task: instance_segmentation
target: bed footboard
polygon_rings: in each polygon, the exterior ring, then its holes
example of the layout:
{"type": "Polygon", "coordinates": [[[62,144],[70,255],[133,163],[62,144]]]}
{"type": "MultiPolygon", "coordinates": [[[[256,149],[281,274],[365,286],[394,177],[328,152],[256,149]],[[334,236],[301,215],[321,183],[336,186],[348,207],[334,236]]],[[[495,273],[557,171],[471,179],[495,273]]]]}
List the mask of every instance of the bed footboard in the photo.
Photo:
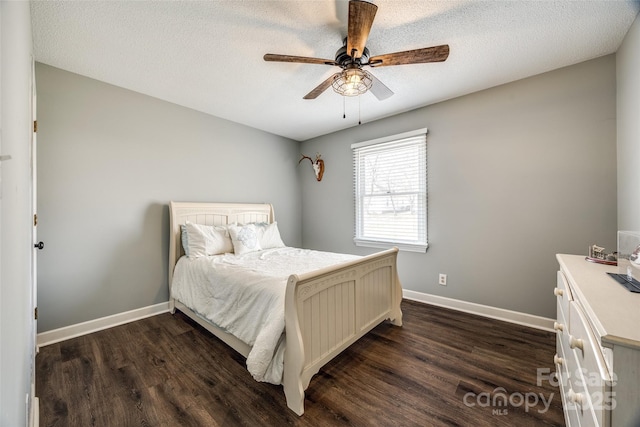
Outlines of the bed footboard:
{"type": "Polygon", "coordinates": [[[304,411],[304,390],[308,387],[311,377],[317,373],[321,367],[384,320],[389,319],[393,325],[402,326],[402,313],[400,307],[403,292],[397,275],[396,261],[398,249],[394,248],[350,262],[304,275],[291,275],[287,282],[285,310],[286,344],[283,385],[288,407],[300,416],[304,411]]]}

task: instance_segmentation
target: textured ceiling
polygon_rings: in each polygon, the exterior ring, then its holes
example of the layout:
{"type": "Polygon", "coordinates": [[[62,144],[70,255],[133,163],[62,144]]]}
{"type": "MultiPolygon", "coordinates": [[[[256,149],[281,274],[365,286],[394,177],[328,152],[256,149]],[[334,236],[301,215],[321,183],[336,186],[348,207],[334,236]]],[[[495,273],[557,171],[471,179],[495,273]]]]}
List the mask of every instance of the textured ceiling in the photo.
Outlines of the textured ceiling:
{"type": "Polygon", "coordinates": [[[378,10],[367,44],[372,55],[376,55],[449,43],[451,52],[447,62],[375,68],[369,70],[396,94],[381,102],[369,93],[353,98],[343,98],[329,89],[313,101],[301,98],[339,68],[322,65],[263,62],[265,52],[333,59],[346,34],[348,6],[346,1],[273,0],[259,1],[223,0],[205,1],[32,1],[34,52],[37,61],[269,132],[301,141],[358,124],[358,116],[366,122],[615,52],[640,9],[639,1],[427,1],[377,0],[378,10]]]}

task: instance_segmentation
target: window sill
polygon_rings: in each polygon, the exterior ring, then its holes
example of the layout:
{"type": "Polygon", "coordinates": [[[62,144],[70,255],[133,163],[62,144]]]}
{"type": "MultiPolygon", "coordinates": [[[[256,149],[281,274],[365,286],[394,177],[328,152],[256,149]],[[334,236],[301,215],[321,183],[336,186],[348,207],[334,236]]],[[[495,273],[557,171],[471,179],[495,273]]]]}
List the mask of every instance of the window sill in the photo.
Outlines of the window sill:
{"type": "Polygon", "coordinates": [[[393,247],[397,247],[401,251],[416,252],[423,253],[427,252],[428,244],[417,244],[394,242],[375,241],[371,240],[361,239],[354,238],[354,242],[356,246],[363,247],[368,247],[384,249],[388,249],[393,247]]]}

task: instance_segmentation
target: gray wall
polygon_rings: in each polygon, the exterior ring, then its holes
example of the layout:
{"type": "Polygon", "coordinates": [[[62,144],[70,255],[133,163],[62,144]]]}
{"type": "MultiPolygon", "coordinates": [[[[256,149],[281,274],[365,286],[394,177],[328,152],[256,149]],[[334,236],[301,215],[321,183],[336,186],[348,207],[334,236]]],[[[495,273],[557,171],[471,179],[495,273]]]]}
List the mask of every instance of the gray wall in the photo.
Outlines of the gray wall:
{"type": "Polygon", "coordinates": [[[622,230],[629,230],[640,231],[640,121],[639,117],[640,105],[640,14],[627,34],[624,41],[617,54],[617,149],[618,171],[618,227],[622,230]]]}
{"type": "Polygon", "coordinates": [[[273,204],[283,239],[288,245],[301,245],[301,192],[298,174],[299,143],[38,63],[36,71],[38,95],[38,196],[39,236],[46,246],[39,254],[38,267],[39,332],[50,330],[167,301],[168,201],[268,202],[273,204]]]}
{"type": "MultiPolygon", "coordinates": [[[[451,100],[307,141],[302,144],[301,151],[309,156],[320,151],[326,166],[323,182],[316,182],[310,170],[302,174],[303,246],[339,252],[366,253],[375,251],[355,247],[352,241],[354,217],[350,144],[424,127],[428,128],[429,249],[426,254],[402,252],[399,257],[400,278],[405,289],[553,318],[556,308],[552,292],[556,278],[556,253],[586,253],[588,245],[596,243],[613,249],[616,242],[616,80],[615,55],[605,57],[451,100]],[[438,285],[438,273],[448,273],[448,287],[438,285]]],[[[368,96],[362,107],[365,116],[367,102],[378,102],[368,96]]]]}

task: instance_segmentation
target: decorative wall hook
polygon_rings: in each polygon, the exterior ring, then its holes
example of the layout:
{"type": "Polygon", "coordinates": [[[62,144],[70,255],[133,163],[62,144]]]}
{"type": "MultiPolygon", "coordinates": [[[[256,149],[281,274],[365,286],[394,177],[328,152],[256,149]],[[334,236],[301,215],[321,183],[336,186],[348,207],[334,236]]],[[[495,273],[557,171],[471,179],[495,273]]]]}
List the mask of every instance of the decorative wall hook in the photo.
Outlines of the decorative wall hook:
{"type": "Polygon", "coordinates": [[[308,156],[302,155],[302,157],[299,161],[299,165],[302,161],[302,160],[307,159],[311,162],[317,181],[321,181],[323,176],[324,170],[324,162],[322,158],[321,160],[321,154],[316,152],[316,156],[315,160],[312,159],[308,156]]]}

